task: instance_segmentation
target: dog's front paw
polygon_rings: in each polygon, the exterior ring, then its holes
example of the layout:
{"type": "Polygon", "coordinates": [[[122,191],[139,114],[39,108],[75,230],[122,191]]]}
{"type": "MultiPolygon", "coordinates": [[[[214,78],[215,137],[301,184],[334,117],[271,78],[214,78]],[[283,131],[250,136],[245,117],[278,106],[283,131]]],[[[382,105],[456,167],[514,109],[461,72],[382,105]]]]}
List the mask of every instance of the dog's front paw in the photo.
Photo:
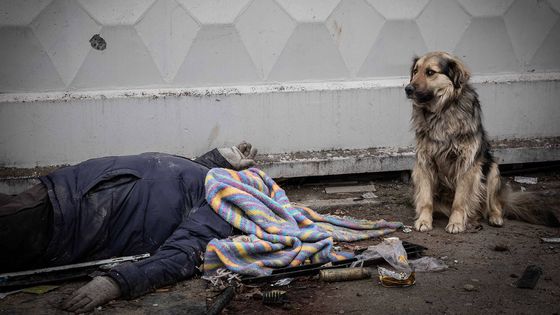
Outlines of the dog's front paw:
{"type": "Polygon", "coordinates": [[[418,220],[415,221],[415,228],[417,231],[424,232],[431,231],[432,229],[432,223],[431,221],[418,219],[418,220]]]}
{"type": "Polygon", "coordinates": [[[465,224],[459,223],[449,223],[446,227],[445,229],[448,233],[455,234],[459,233],[464,232],[466,228],[465,224]]]}
{"type": "Polygon", "coordinates": [[[500,227],[502,226],[504,222],[502,217],[500,216],[490,216],[489,219],[489,224],[493,226],[500,227]]]}

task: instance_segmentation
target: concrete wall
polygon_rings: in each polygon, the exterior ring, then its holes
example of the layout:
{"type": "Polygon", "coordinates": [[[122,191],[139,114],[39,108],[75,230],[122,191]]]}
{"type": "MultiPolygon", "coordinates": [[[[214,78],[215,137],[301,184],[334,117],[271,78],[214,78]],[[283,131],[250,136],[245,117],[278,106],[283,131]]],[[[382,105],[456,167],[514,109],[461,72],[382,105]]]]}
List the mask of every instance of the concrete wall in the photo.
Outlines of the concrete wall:
{"type": "Polygon", "coordinates": [[[412,135],[409,130],[410,105],[402,93],[412,56],[432,50],[446,50],[460,56],[471,69],[483,104],[487,129],[493,139],[560,137],[560,0],[455,0],[120,0],[5,0],[0,6],[0,167],[29,167],[74,163],[95,156],[160,151],[195,156],[212,147],[232,144],[242,139],[252,141],[265,156],[304,151],[355,150],[384,147],[403,148],[412,145],[412,135]],[[97,33],[108,43],[105,50],[95,50],[90,44],[90,38],[97,33]]]}

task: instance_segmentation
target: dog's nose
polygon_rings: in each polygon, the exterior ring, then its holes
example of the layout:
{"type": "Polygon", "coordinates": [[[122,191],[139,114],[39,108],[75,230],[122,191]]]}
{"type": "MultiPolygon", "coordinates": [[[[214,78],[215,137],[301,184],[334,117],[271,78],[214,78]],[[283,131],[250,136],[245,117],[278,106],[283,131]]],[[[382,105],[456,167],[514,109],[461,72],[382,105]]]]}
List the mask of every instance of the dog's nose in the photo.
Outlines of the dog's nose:
{"type": "Polygon", "coordinates": [[[412,84],[409,84],[405,87],[405,91],[407,96],[411,96],[414,92],[415,89],[413,85],[412,84]]]}

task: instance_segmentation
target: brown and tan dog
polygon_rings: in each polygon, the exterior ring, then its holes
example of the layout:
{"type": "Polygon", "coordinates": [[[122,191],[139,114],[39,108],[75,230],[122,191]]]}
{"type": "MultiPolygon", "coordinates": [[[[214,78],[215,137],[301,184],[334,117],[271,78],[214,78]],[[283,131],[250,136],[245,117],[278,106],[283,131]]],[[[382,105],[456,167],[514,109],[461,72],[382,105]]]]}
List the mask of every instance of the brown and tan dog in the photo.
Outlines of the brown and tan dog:
{"type": "Polygon", "coordinates": [[[434,211],[442,212],[450,218],[445,230],[450,233],[459,233],[465,231],[468,221],[477,221],[482,217],[487,218],[490,225],[503,226],[504,209],[507,209],[509,215],[532,223],[546,224],[553,219],[550,215],[531,211],[529,205],[531,196],[527,194],[512,193],[509,187],[502,184],[498,167],[492,155],[486,133],[481,120],[482,115],[477,93],[468,82],[470,73],[459,59],[445,52],[432,52],[414,59],[410,75],[410,82],[405,89],[407,97],[413,101],[412,123],[416,140],[416,161],[412,175],[416,215],[415,228],[419,231],[432,231],[432,216],[434,211]]]}

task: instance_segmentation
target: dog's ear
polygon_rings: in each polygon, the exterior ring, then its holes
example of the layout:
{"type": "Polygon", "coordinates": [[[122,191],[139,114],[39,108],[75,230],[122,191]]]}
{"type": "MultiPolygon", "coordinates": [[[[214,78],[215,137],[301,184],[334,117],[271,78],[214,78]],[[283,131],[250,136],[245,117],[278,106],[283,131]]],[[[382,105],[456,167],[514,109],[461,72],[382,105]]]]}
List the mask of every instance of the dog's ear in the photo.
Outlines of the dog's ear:
{"type": "Polygon", "coordinates": [[[470,77],[470,73],[466,68],[461,61],[454,59],[449,59],[443,68],[443,72],[450,78],[453,84],[455,89],[459,89],[465,84],[466,84],[470,77]]]}
{"type": "Polygon", "coordinates": [[[412,64],[410,70],[410,81],[412,81],[413,73],[414,69],[416,64],[419,59],[419,57],[418,56],[414,56],[412,60],[412,64]]]}

